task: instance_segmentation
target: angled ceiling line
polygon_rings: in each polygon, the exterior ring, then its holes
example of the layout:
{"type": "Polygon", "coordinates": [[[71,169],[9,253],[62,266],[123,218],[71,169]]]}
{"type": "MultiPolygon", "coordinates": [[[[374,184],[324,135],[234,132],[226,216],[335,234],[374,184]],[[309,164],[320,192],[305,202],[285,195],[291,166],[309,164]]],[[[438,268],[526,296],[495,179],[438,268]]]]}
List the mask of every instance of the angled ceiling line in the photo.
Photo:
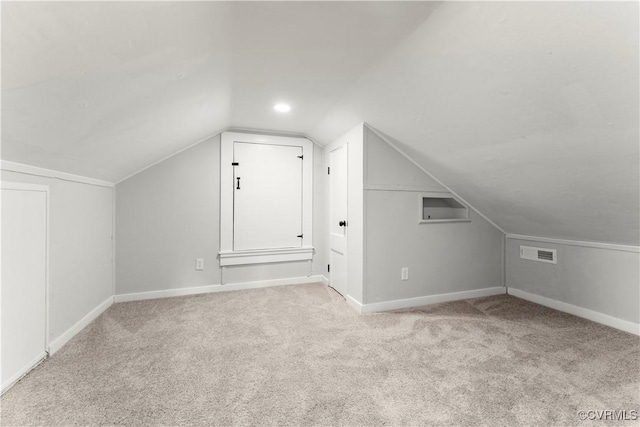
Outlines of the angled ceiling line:
{"type": "Polygon", "coordinates": [[[198,140],[195,142],[190,144],[175,151],[170,154],[163,157],[141,168],[119,180],[115,184],[117,185],[133,177],[150,168],[163,162],[208,140],[215,137],[223,132],[224,132],[228,129],[223,127],[223,130],[218,131],[198,140]]]}
{"type": "Polygon", "coordinates": [[[505,230],[464,199],[448,186],[423,167],[409,156],[388,138],[369,124],[364,121],[364,126],[383,140],[414,165],[456,197],[489,223],[504,235],[508,234],[505,230]]]}
{"type": "Polygon", "coordinates": [[[22,163],[1,159],[0,162],[0,170],[4,171],[48,178],[71,182],[79,183],[110,188],[114,187],[116,183],[110,181],[102,180],[90,177],[65,172],[52,169],[39,167],[22,163]]]}

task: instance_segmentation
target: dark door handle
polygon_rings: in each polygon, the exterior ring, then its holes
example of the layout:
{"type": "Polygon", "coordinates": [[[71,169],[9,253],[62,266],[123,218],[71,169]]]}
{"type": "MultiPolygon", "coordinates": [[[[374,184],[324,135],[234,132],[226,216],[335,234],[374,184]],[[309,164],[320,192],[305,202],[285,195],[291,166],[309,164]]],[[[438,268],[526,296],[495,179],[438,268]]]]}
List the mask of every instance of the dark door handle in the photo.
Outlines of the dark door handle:
{"type": "Polygon", "coordinates": [[[236,178],[237,180],[237,185],[236,189],[239,190],[240,188],[240,179],[242,178],[238,177],[236,178]]]}
{"type": "Polygon", "coordinates": [[[339,226],[341,226],[342,227],[347,225],[347,222],[343,220],[341,221],[339,221],[339,226]]]}

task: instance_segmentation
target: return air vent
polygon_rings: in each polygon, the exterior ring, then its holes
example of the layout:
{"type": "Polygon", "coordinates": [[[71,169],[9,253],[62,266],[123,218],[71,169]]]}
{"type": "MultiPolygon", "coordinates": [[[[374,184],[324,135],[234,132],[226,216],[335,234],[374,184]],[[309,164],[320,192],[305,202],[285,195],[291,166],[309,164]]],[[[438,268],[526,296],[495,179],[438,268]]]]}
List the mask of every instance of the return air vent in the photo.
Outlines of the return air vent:
{"type": "Polygon", "coordinates": [[[524,259],[550,263],[557,264],[557,251],[554,249],[549,249],[533,247],[525,246],[520,246],[520,257],[524,259]]]}

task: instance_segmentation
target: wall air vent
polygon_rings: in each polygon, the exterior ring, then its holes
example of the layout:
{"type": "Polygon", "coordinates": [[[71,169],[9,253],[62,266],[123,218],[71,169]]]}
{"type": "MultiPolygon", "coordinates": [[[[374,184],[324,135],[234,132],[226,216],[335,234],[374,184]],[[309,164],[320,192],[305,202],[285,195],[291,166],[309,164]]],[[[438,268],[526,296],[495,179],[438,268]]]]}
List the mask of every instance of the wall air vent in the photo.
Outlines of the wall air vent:
{"type": "Polygon", "coordinates": [[[520,246],[520,257],[524,259],[550,263],[557,264],[557,251],[554,249],[549,249],[533,247],[525,246],[520,246]]]}

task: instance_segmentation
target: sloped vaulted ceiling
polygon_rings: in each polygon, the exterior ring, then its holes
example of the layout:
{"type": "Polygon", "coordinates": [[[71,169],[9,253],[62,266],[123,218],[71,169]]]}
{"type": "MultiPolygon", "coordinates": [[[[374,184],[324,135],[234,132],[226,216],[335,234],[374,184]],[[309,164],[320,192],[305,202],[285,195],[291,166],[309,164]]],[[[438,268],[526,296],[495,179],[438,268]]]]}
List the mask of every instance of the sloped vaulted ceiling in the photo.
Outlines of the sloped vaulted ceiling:
{"type": "Polygon", "coordinates": [[[2,130],[4,159],[110,180],[118,180],[163,157],[230,126],[237,126],[303,133],[309,131],[367,69],[421,23],[435,6],[430,4],[357,3],[201,2],[74,2],[2,3],[2,130]],[[281,98],[293,104],[294,113],[286,117],[277,115],[271,106],[281,98]]]}
{"type": "Polygon", "coordinates": [[[399,147],[508,232],[533,235],[638,245],[640,240],[639,135],[639,43],[637,2],[301,2],[50,2],[36,3],[2,2],[2,159],[114,181],[227,127],[249,128],[304,133],[325,145],[363,120],[396,141],[399,147]],[[294,107],[290,115],[276,115],[271,106],[282,99],[294,107]]]}

